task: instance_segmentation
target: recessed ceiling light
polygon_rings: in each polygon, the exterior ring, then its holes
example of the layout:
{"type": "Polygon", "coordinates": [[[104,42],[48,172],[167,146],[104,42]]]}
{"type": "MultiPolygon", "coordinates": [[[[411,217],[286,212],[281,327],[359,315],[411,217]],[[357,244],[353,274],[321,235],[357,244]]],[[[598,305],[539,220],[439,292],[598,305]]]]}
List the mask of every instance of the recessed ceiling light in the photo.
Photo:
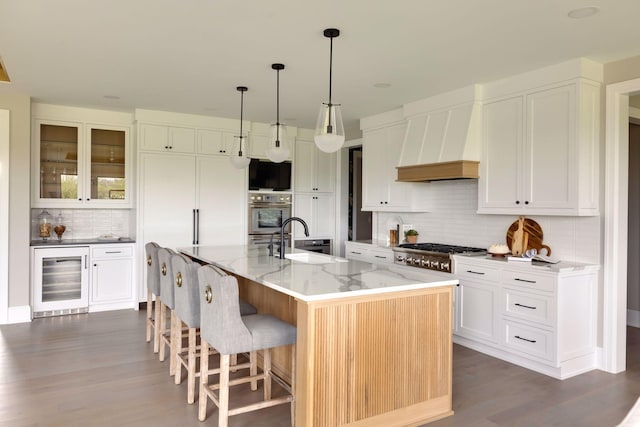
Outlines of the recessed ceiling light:
{"type": "Polygon", "coordinates": [[[377,83],[373,85],[373,86],[377,88],[388,88],[392,86],[390,83],[377,83]]]}
{"type": "Polygon", "coordinates": [[[587,18],[593,16],[599,12],[599,8],[594,6],[588,6],[590,7],[585,7],[574,9],[568,12],[568,17],[575,19],[580,19],[587,18]]]}
{"type": "Polygon", "coordinates": [[[105,95],[104,98],[106,99],[115,100],[119,100],[120,98],[119,96],[113,95],[105,95]]]}

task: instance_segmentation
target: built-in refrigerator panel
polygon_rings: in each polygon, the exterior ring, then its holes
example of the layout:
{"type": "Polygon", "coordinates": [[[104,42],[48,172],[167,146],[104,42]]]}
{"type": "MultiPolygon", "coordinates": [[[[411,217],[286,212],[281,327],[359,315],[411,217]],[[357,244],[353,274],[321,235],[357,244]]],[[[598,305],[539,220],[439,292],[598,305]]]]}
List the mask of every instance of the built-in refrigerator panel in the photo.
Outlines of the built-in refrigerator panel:
{"type": "Polygon", "coordinates": [[[34,276],[33,303],[33,318],[87,312],[88,308],[88,266],[89,246],[75,247],[33,248],[33,272],[34,276]]]}

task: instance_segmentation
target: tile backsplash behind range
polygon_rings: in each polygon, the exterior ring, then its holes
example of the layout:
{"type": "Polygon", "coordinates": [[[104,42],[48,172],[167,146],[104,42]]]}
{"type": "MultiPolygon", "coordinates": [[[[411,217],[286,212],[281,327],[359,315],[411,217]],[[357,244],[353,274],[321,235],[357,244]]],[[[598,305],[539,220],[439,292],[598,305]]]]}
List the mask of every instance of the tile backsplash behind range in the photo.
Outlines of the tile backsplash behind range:
{"type": "MultiPolygon", "coordinates": [[[[476,179],[432,182],[429,193],[429,212],[421,213],[378,213],[378,234],[374,238],[383,242],[388,236],[388,224],[400,218],[404,224],[409,223],[420,232],[419,241],[479,247],[487,247],[493,243],[506,243],[506,233],[511,223],[518,219],[518,215],[480,215],[476,213],[478,188],[476,179]]],[[[552,247],[552,256],[568,261],[600,264],[600,217],[532,216],[526,216],[539,223],[544,233],[544,243],[552,247]]]]}
{"type": "MultiPolygon", "coordinates": [[[[133,237],[130,228],[134,211],[125,209],[58,209],[52,208],[47,210],[52,218],[52,223],[56,224],[59,213],[62,213],[63,219],[63,224],[67,227],[62,239],[86,239],[95,238],[104,235],[113,235],[119,237],[133,237]]],[[[38,217],[41,213],[43,209],[31,209],[31,239],[36,240],[40,239],[38,233],[38,217]]]]}

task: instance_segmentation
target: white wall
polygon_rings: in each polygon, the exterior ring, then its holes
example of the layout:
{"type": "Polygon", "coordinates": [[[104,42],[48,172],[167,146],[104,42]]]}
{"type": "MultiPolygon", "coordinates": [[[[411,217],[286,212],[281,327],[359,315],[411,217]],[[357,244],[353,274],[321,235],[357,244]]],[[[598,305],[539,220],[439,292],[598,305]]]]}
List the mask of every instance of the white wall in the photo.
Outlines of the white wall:
{"type": "MultiPolygon", "coordinates": [[[[425,213],[379,213],[377,241],[385,241],[388,235],[389,224],[393,222],[395,217],[400,216],[403,223],[410,223],[420,232],[419,242],[435,242],[486,248],[493,243],[505,243],[507,230],[518,217],[514,215],[476,215],[478,193],[477,180],[452,180],[427,183],[430,187],[429,195],[431,210],[425,213]]],[[[553,256],[567,261],[600,264],[600,217],[571,217],[527,216],[540,224],[544,234],[543,243],[551,247],[553,256]]]]}

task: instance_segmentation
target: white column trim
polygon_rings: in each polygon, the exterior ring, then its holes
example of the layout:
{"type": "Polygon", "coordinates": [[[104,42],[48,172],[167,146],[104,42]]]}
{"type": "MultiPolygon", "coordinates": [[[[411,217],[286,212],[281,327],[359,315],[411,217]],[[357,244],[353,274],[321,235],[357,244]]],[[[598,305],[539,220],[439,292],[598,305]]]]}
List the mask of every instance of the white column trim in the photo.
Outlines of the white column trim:
{"type": "Polygon", "coordinates": [[[605,152],[605,205],[604,228],[604,265],[603,318],[603,341],[602,370],[614,373],[626,370],[626,307],[627,285],[627,247],[628,165],[628,145],[629,95],[640,90],[640,78],[629,81],[608,85],[606,89],[606,129],[605,152]]]}
{"type": "Polygon", "coordinates": [[[8,258],[9,256],[9,184],[10,152],[9,148],[10,144],[10,114],[9,110],[0,110],[0,324],[4,324],[8,322],[9,311],[8,302],[9,266],[8,258]]]}

